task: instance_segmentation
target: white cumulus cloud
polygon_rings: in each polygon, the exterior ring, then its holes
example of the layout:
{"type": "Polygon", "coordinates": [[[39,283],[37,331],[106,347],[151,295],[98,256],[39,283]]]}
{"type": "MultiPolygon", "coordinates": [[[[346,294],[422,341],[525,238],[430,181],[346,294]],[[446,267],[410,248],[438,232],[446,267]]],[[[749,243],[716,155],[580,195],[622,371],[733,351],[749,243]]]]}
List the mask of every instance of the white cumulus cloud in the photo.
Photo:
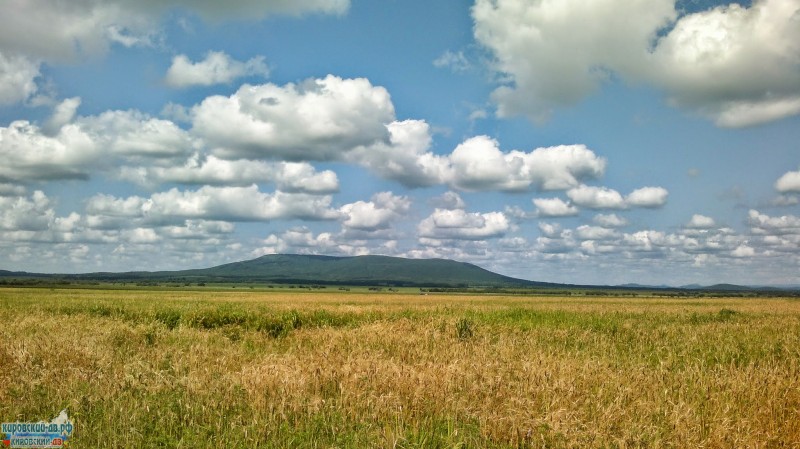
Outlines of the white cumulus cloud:
{"type": "Polygon", "coordinates": [[[583,180],[599,178],[604,173],[606,161],[582,145],[560,146],[534,149],[531,153],[515,150],[505,153],[500,150],[498,141],[485,136],[478,136],[469,139],[458,145],[449,157],[452,168],[451,185],[464,190],[486,190],[523,191],[531,189],[552,190],[561,190],[576,186],[583,180]]]}
{"type": "Polygon", "coordinates": [[[647,83],[663,89],[671,103],[707,117],[721,127],[738,127],[758,124],[800,113],[800,78],[796,75],[800,60],[800,28],[797,24],[800,0],[757,0],[749,7],[734,4],[717,6],[709,10],[679,15],[675,0],[599,0],[588,2],[577,0],[531,2],[523,0],[477,0],[472,12],[476,39],[495,56],[495,70],[504,75],[506,81],[492,94],[500,116],[526,115],[535,121],[546,120],[556,108],[576,104],[613,77],[618,76],[632,83],[647,83]]]}
{"type": "Polygon", "coordinates": [[[204,60],[192,63],[186,55],[178,55],[174,57],[165,77],[166,84],[172,87],[183,88],[197,85],[206,86],[217,84],[228,84],[239,78],[250,76],[268,77],[270,71],[261,56],[255,57],[244,62],[235,60],[225,53],[220,51],[210,51],[206,55],[204,60]]]}
{"type": "Polygon", "coordinates": [[[687,225],[688,228],[697,229],[710,229],[716,226],[716,222],[713,218],[698,214],[694,214],[687,225]]]}
{"type": "Polygon", "coordinates": [[[496,71],[509,75],[509,82],[495,90],[492,97],[497,104],[499,116],[527,115],[536,121],[546,120],[557,107],[575,104],[609,78],[609,70],[633,67],[646,56],[647,50],[656,30],[668,23],[675,13],[672,2],[668,0],[659,0],[644,2],[636,0],[600,0],[588,2],[579,0],[544,1],[532,2],[525,0],[477,0],[472,10],[475,38],[494,54],[496,71]]]}
{"type": "Polygon", "coordinates": [[[389,135],[386,125],[394,120],[394,109],[386,88],[373,86],[367,79],[344,79],[331,75],[321,79],[311,79],[301,83],[282,86],[271,84],[243,86],[231,96],[210,96],[193,108],[192,132],[201,137],[212,147],[214,154],[227,159],[241,159],[277,158],[292,161],[327,160],[339,160],[347,152],[359,146],[368,146],[380,141],[388,141],[389,135]]]}
{"type": "Polygon", "coordinates": [[[419,120],[392,121],[385,126],[389,136],[388,141],[379,141],[371,145],[356,147],[345,156],[346,160],[363,166],[385,178],[395,180],[409,187],[421,187],[444,183],[450,178],[451,169],[447,157],[433,154],[430,150],[432,140],[430,127],[425,121],[419,120]]]}
{"type": "Polygon", "coordinates": [[[448,191],[437,197],[432,198],[430,202],[435,208],[445,209],[449,210],[458,209],[465,209],[466,205],[462,198],[458,193],[452,191],[448,191]]]}
{"type": "Polygon", "coordinates": [[[222,3],[212,0],[190,0],[144,1],[118,0],[101,1],[91,0],[73,0],[66,2],[54,2],[47,0],[6,1],[0,4],[0,49],[54,62],[72,61],[105,53],[113,43],[129,47],[137,45],[152,45],[157,42],[162,18],[170,9],[178,8],[192,12],[211,22],[218,22],[231,19],[258,19],[277,14],[298,15],[310,13],[343,14],[349,9],[350,0],[233,0],[222,3]]]}
{"type": "Polygon", "coordinates": [[[5,105],[10,105],[28,100],[37,92],[38,88],[36,80],[40,75],[39,62],[32,60],[28,57],[17,55],[5,55],[0,46],[0,106],[5,105]]]}
{"type": "Polygon", "coordinates": [[[774,187],[778,192],[783,193],[800,193],[800,170],[796,171],[790,171],[781,176],[776,182],[774,187]]]}
{"type": "Polygon", "coordinates": [[[631,207],[656,208],[664,206],[666,203],[668,195],[668,191],[661,187],[645,187],[634,190],[625,197],[626,204],[631,207]]]}
{"type": "Polygon", "coordinates": [[[92,215],[117,217],[121,214],[126,217],[140,220],[150,224],[170,224],[188,219],[196,219],[240,222],[298,218],[313,220],[334,220],[340,215],[330,208],[331,197],[297,193],[293,194],[277,191],[273,193],[262,193],[255,184],[247,187],[226,187],[204,186],[196,190],[180,190],[176,188],[154,194],[148,198],[137,197],[117,198],[107,195],[96,195],[88,200],[86,208],[92,215]]]}
{"type": "Polygon", "coordinates": [[[557,217],[574,216],[579,213],[579,209],[568,202],[566,202],[559,198],[537,198],[532,200],[537,209],[536,212],[539,217],[557,217]]]}
{"type": "Polygon", "coordinates": [[[344,217],[343,224],[346,228],[364,231],[373,231],[389,228],[393,222],[408,212],[411,206],[411,202],[407,197],[394,195],[390,192],[381,192],[374,195],[370,202],[360,201],[343,206],[340,210],[344,217]]]}
{"type": "Polygon", "coordinates": [[[748,211],[748,222],[754,234],[767,235],[800,234],[800,217],[792,215],[784,215],[779,217],[775,217],[763,214],[755,210],[748,211]]]}
{"type": "Polygon", "coordinates": [[[595,187],[583,185],[573,188],[567,191],[567,195],[575,205],[592,209],[624,209],[626,206],[625,200],[621,194],[615,190],[604,187],[595,187]]]}
{"type": "Polygon", "coordinates": [[[601,187],[581,185],[566,191],[567,195],[575,205],[592,209],[625,209],[630,207],[653,208],[657,208],[663,206],[666,202],[668,191],[660,187],[645,187],[637,189],[624,197],[616,190],[605,187],[601,187]]]}
{"type": "Polygon", "coordinates": [[[0,166],[0,179],[16,181],[60,179],[87,179],[92,168],[101,159],[102,149],[90,134],[76,125],[63,126],[54,136],[46,136],[38,126],[27,121],[20,120],[11,122],[8,127],[0,127],[0,158],[3,162],[0,166]]]}
{"type": "Polygon", "coordinates": [[[610,228],[623,227],[628,225],[628,221],[626,219],[615,214],[598,214],[593,217],[593,222],[603,227],[610,228]]]}
{"type": "Polygon", "coordinates": [[[650,75],[656,83],[664,87],[675,104],[694,110],[710,118],[720,126],[736,127],[760,124],[800,113],[800,78],[797,74],[797,67],[800,62],[800,27],[797,19],[800,15],[800,0],[757,0],[748,8],[736,4],[724,5],[681,17],[669,33],[658,42],[653,54],[655,62],[650,75]]]}
{"type": "Polygon", "coordinates": [[[443,209],[435,209],[433,213],[419,224],[418,233],[420,237],[432,239],[448,239],[479,240],[500,237],[506,234],[511,228],[510,222],[502,212],[476,213],[470,213],[460,209],[449,210],[443,209]]]}
{"type": "Polygon", "coordinates": [[[119,173],[120,178],[145,186],[154,187],[160,184],[171,182],[183,184],[242,186],[247,186],[256,183],[270,182],[275,184],[278,190],[286,192],[296,192],[318,194],[326,194],[338,192],[339,182],[336,173],[330,170],[318,171],[310,164],[303,162],[283,162],[221,159],[212,155],[205,157],[195,154],[182,165],[123,166],[119,173]]]}

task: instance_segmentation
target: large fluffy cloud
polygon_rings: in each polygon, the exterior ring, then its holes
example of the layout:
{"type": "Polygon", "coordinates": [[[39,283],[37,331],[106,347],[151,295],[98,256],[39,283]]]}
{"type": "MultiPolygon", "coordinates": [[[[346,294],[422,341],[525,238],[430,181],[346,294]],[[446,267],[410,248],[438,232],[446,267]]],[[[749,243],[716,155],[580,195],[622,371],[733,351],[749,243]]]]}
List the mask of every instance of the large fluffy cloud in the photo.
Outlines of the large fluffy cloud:
{"type": "Polygon", "coordinates": [[[37,191],[29,198],[23,196],[15,197],[0,197],[0,229],[11,231],[39,231],[48,229],[55,218],[55,214],[50,200],[42,191],[37,191]]]}
{"type": "Polygon", "coordinates": [[[475,36],[478,41],[492,51],[496,59],[496,70],[511,76],[511,83],[498,88],[493,95],[500,116],[527,115],[537,121],[545,120],[556,107],[576,103],[596,88],[599,83],[607,79],[610,66],[635,65],[635,61],[644,57],[655,31],[666,24],[674,15],[673,3],[668,0],[642,2],[637,0],[600,0],[588,2],[579,0],[546,1],[508,0],[477,0],[472,10],[475,36]]]}
{"type": "Polygon", "coordinates": [[[88,133],[76,125],[63,126],[54,137],[44,135],[38,126],[27,121],[14,121],[7,127],[0,127],[0,158],[4,161],[0,166],[0,180],[22,181],[35,180],[88,178],[91,166],[95,165],[100,157],[102,150],[88,133]]]}
{"type": "Polygon", "coordinates": [[[435,209],[433,213],[419,224],[418,233],[420,237],[431,239],[447,239],[480,240],[504,236],[511,228],[511,224],[505,215],[500,212],[478,213],[470,213],[460,209],[435,209]]]}
{"type": "Polygon", "coordinates": [[[342,225],[347,228],[357,230],[370,232],[389,228],[392,222],[400,218],[410,210],[411,202],[407,197],[394,195],[390,192],[381,192],[374,195],[370,202],[360,201],[343,206],[340,210],[344,217],[342,225]]]}
{"type": "Polygon", "coordinates": [[[306,161],[341,161],[360,165],[381,176],[414,188],[442,184],[463,191],[505,191],[558,190],[578,187],[585,181],[601,177],[607,161],[583,145],[568,145],[522,150],[501,151],[499,141],[483,135],[466,139],[449,154],[435,154],[431,149],[431,128],[424,120],[395,120],[393,106],[387,90],[364,79],[343,79],[331,75],[298,84],[243,86],[231,96],[210,96],[191,109],[191,129],[185,130],[172,121],[151,116],[135,110],[111,110],[92,116],[77,116],[80,98],[66,98],[42,127],[22,120],[0,130],[0,153],[8,154],[5,179],[19,180],[87,177],[90,166],[95,169],[119,165],[122,178],[153,188],[166,181],[186,184],[245,185],[255,182],[275,182],[280,190],[328,193],[336,191],[339,183],[332,171],[317,173],[306,161]]]}
{"type": "Polygon", "coordinates": [[[199,154],[195,154],[182,165],[166,166],[125,166],[120,169],[120,178],[151,188],[163,183],[173,183],[205,185],[247,186],[252,184],[269,182],[274,183],[279,190],[286,192],[297,192],[317,194],[326,194],[338,192],[339,186],[338,178],[335,172],[328,170],[318,172],[314,167],[307,163],[253,161],[249,160],[226,160],[211,156],[204,157],[199,154]]]}
{"type": "Polygon", "coordinates": [[[444,184],[460,190],[477,191],[495,190],[501,191],[556,190],[566,189],[579,185],[582,181],[599,178],[604,172],[607,161],[582,145],[567,145],[534,149],[529,152],[514,150],[505,153],[500,149],[498,141],[487,136],[478,136],[467,139],[456,147],[450,154],[439,155],[432,153],[429,149],[431,139],[428,124],[421,121],[392,122],[388,127],[390,134],[389,143],[358,149],[349,155],[349,160],[363,165],[387,178],[397,180],[411,187],[444,184]]]}
{"type": "Polygon", "coordinates": [[[137,111],[107,111],[97,116],[82,117],[75,120],[76,125],[111,153],[116,155],[168,158],[187,155],[195,149],[199,144],[184,130],[171,121],[152,117],[137,111]]]}
{"type": "Polygon", "coordinates": [[[214,148],[214,153],[225,158],[279,158],[287,160],[340,160],[344,153],[359,146],[368,146],[380,141],[388,141],[387,124],[394,120],[394,109],[386,89],[374,86],[366,79],[344,79],[330,75],[322,79],[311,79],[299,84],[280,86],[269,84],[255,86],[245,85],[229,97],[217,96],[208,97],[193,109],[193,132],[202,137],[214,148]]]}
{"type": "Polygon", "coordinates": [[[176,188],[154,194],[149,198],[138,197],[118,198],[107,195],[96,195],[88,200],[86,208],[87,212],[92,215],[138,219],[151,224],[165,224],[195,219],[244,222],[249,221],[266,221],[280,219],[291,219],[328,220],[338,218],[339,214],[330,208],[331,197],[298,193],[293,194],[277,191],[272,194],[261,192],[255,184],[247,187],[222,187],[204,186],[196,190],[180,190],[176,188]]]}
{"type": "Polygon", "coordinates": [[[581,185],[567,190],[567,195],[575,205],[592,209],[624,209],[630,207],[655,208],[661,207],[666,204],[668,193],[666,189],[659,187],[645,187],[637,189],[633,191],[625,197],[615,190],[605,187],[600,187],[581,185]]]}
{"type": "Polygon", "coordinates": [[[66,99],[57,109],[52,118],[42,127],[27,121],[14,121],[7,127],[0,127],[0,155],[4,161],[0,168],[0,179],[22,182],[33,180],[88,178],[91,172],[111,167],[121,159],[132,161],[170,159],[185,156],[196,149],[199,143],[184,130],[169,121],[152,117],[136,111],[108,111],[97,116],[73,118],[80,99],[66,99]]]}
{"type": "Polygon", "coordinates": [[[621,194],[615,190],[604,187],[597,187],[581,185],[567,191],[567,195],[575,205],[592,209],[622,209],[626,207],[625,201],[621,194]]]}
{"type": "Polygon", "coordinates": [[[754,210],[750,210],[748,214],[748,221],[754,234],[763,235],[773,235],[796,234],[800,235],[800,217],[792,215],[785,215],[778,217],[772,217],[754,210]]]}
{"type": "Polygon", "coordinates": [[[467,190],[488,190],[521,191],[533,188],[545,190],[559,190],[577,186],[581,180],[592,179],[602,176],[606,164],[605,159],[597,156],[583,145],[579,145],[539,148],[527,153],[515,150],[504,154],[500,149],[497,141],[486,136],[478,136],[469,139],[458,145],[449,157],[453,171],[451,183],[456,187],[467,190]]]}
{"type": "Polygon", "coordinates": [[[737,4],[718,6],[711,10],[688,15],[679,19],[671,31],[659,41],[652,55],[655,62],[651,76],[657,83],[665,87],[674,103],[695,110],[709,117],[721,126],[736,127],[757,124],[800,113],[800,79],[797,68],[800,63],[800,0],[756,0],[749,9],[737,4]]]}
{"type": "Polygon", "coordinates": [[[678,16],[674,0],[598,0],[590,2],[575,0],[529,2],[524,0],[477,0],[472,12],[475,23],[475,38],[495,55],[495,70],[508,75],[508,81],[492,94],[500,116],[527,115],[537,122],[546,119],[555,108],[575,104],[615,74],[634,82],[646,82],[664,88],[672,103],[707,116],[721,126],[735,127],[763,123],[800,112],[800,79],[797,75],[797,66],[800,61],[800,28],[797,23],[800,9],[799,0],[756,0],[749,9],[735,4],[678,16]]]}
{"type": "Polygon", "coordinates": [[[145,1],[123,0],[100,1],[94,0],[75,0],[64,2],[54,2],[46,0],[27,0],[23,1],[9,1],[0,3],[0,47],[10,54],[25,54],[35,58],[53,61],[66,61],[104,53],[113,42],[126,46],[154,44],[159,31],[160,17],[170,9],[179,8],[192,11],[211,21],[233,18],[261,18],[273,14],[289,14],[294,15],[315,12],[343,14],[349,6],[349,0],[236,0],[222,3],[212,0],[170,0],[166,1],[150,0],[145,1]]]}
{"type": "Polygon", "coordinates": [[[429,186],[440,183],[444,183],[450,177],[451,169],[447,156],[439,156],[430,151],[432,140],[430,126],[423,120],[406,120],[404,121],[394,121],[386,125],[389,135],[388,141],[384,142],[380,141],[372,145],[357,147],[345,156],[348,161],[359,164],[388,179],[393,179],[407,186],[416,187],[429,186]]]}
{"type": "MultiPolygon", "coordinates": [[[[179,0],[159,1],[113,0],[109,1],[81,0],[54,2],[43,0],[13,1],[0,2],[0,106],[29,100],[40,90],[37,81],[42,63],[56,64],[81,60],[106,53],[112,45],[135,46],[157,46],[162,44],[161,18],[172,8],[192,11],[209,20],[216,21],[234,18],[243,19],[261,18],[274,14],[298,15],[313,12],[343,14],[349,7],[349,0],[271,0],[267,1],[237,0],[228,2],[179,0]]],[[[224,54],[211,52],[204,61],[193,64],[181,55],[175,59],[167,77],[168,84],[180,87],[195,84],[223,83],[244,75],[264,75],[267,70],[261,59],[255,58],[245,62],[232,60],[224,54]]]]}
{"type": "Polygon", "coordinates": [[[225,53],[218,51],[208,52],[204,60],[194,63],[185,55],[178,55],[174,57],[165,77],[166,84],[172,87],[183,88],[197,85],[202,86],[207,86],[215,84],[227,84],[242,77],[255,75],[265,77],[270,73],[262,57],[255,57],[245,62],[235,60],[225,53]]]}
{"type": "Polygon", "coordinates": [[[259,247],[252,251],[251,256],[280,253],[340,255],[345,256],[352,256],[372,254],[397,254],[395,246],[396,242],[392,240],[386,241],[378,246],[370,246],[366,240],[356,240],[346,237],[342,234],[335,234],[328,232],[322,232],[316,235],[306,227],[295,227],[279,233],[270,234],[267,238],[261,241],[259,247]]]}
{"type": "Polygon", "coordinates": [[[578,186],[581,182],[601,177],[607,162],[583,145],[567,145],[535,149],[529,152],[514,150],[503,153],[497,141],[486,136],[477,136],[465,140],[449,154],[435,154],[430,149],[432,140],[430,126],[422,120],[394,120],[394,109],[388,93],[384,88],[372,85],[367,79],[343,79],[330,75],[325,78],[308,80],[302,84],[245,86],[229,97],[211,96],[192,109],[193,122],[192,133],[203,138],[214,154],[225,159],[276,159],[312,161],[340,160],[358,164],[388,179],[396,180],[409,187],[418,187],[445,184],[460,190],[497,190],[502,191],[557,190],[578,186]]]}

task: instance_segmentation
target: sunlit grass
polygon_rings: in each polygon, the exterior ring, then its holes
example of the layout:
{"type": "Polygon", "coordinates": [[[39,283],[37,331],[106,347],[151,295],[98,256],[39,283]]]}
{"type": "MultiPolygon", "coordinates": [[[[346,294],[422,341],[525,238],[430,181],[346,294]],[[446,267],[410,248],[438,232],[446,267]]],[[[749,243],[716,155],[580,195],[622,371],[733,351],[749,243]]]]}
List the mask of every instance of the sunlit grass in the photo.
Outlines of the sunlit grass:
{"type": "Polygon", "coordinates": [[[329,292],[281,292],[157,290],[0,289],[0,421],[47,420],[65,407],[76,424],[73,447],[675,447],[797,447],[800,434],[800,302],[786,299],[536,298],[491,296],[430,296],[329,292]]]}

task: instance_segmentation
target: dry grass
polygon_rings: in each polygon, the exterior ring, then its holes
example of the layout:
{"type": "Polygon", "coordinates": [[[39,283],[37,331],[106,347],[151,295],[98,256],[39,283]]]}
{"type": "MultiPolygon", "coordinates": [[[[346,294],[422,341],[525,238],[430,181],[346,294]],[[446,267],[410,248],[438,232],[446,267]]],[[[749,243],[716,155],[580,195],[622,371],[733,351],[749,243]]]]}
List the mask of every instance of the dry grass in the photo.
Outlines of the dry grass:
{"type": "Polygon", "coordinates": [[[800,301],[777,299],[672,300],[648,298],[544,298],[241,292],[1,289],[0,302],[0,421],[37,420],[52,417],[65,406],[76,424],[74,447],[558,447],[747,448],[800,447],[800,301]]]}

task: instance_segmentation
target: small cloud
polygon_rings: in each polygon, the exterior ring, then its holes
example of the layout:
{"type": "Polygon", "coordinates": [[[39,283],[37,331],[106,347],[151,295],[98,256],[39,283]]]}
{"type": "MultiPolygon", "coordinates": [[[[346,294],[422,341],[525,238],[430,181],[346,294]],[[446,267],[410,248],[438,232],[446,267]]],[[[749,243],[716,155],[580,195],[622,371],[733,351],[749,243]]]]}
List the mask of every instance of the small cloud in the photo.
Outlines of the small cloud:
{"type": "Polygon", "coordinates": [[[190,109],[185,106],[170,102],[162,108],[161,112],[161,116],[176,122],[185,123],[191,123],[192,117],[190,109]]]}
{"type": "Polygon", "coordinates": [[[732,257],[741,258],[753,257],[755,254],[755,250],[751,247],[746,244],[742,244],[732,251],[731,253],[732,257]]]}
{"type": "Polygon", "coordinates": [[[687,172],[687,176],[691,178],[695,178],[699,177],[701,173],[699,169],[695,168],[690,168],[687,172]]]}
{"type": "Polygon", "coordinates": [[[538,225],[540,231],[545,237],[552,238],[557,236],[561,234],[562,229],[559,224],[553,223],[540,222],[538,225]]]}
{"type": "Polygon", "coordinates": [[[624,218],[620,217],[615,214],[597,214],[593,219],[594,223],[598,224],[600,226],[607,228],[623,227],[628,225],[628,221],[624,218]]]}
{"type": "Polygon", "coordinates": [[[54,136],[63,126],[72,122],[75,117],[77,110],[81,103],[80,97],[75,97],[63,100],[60,104],[56,105],[51,116],[42,128],[43,133],[49,136],[54,136]]]}
{"type": "Polygon", "coordinates": [[[631,192],[626,198],[626,203],[630,206],[648,208],[656,208],[661,207],[666,204],[668,194],[667,190],[661,187],[644,187],[631,192]]]}
{"type": "Polygon", "coordinates": [[[450,210],[461,209],[465,209],[466,205],[462,198],[458,193],[451,191],[447,191],[441,195],[433,198],[430,200],[430,204],[436,208],[450,210]]]}
{"type": "Polygon", "coordinates": [[[779,178],[774,185],[776,190],[781,193],[800,193],[800,170],[796,171],[791,171],[786,173],[779,178]]]}
{"type": "Polygon", "coordinates": [[[526,211],[518,206],[514,205],[512,206],[506,206],[504,209],[504,213],[507,217],[512,218],[516,220],[524,220],[536,217],[536,214],[531,212],[526,211]]]}
{"type": "Polygon", "coordinates": [[[582,240],[606,240],[618,237],[617,231],[603,227],[583,225],[575,229],[575,233],[578,238],[582,240]]]}
{"type": "Polygon", "coordinates": [[[478,120],[486,119],[488,116],[488,112],[484,109],[475,109],[469,114],[468,118],[470,122],[474,122],[478,120]]]}
{"type": "Polygon", "coordinates": [[[624,209],[626,205],[625,201],[620,193],[612,189],[605,187],[593,187],[582,185],[567,191],[567,195],[573,202],[579,206],[586,207],[592,209],[624,209]]]}
{"type": "Polygon", "coordinates": [[[112,25],[107,28],[107,38],[111,41],[122,45],[127,48],[136,47],[155,47],[159,45],[163,38],[158,31],[151,29],[138,30],[130,28],[112,25]]]}
{"type": "Polygon", "coordinates": [[[236,79],[248,76],[260,76],[266,78],[270,73],[263,56],[257,56],[245,62],[235,60],[223,52],[208,52],[204,60],[197,62],[191,62],[187,56],[183,55],[175,56],[165,78],[166,84],[172,87],[183,88],[194,86],[208,86],[216,84],[228,84],[236,79]]]}
{"type": "Polygon", "coordinates": [[[687,228],[696,229],[710,229],[716,226],[716,224],[713,218],[698,214],[694,214],[686,226],[687,228]]]}
{"type": "Polygon", "coordinates": [[[800,204],[800,195],[791,195],[783,194],[785,195],[780,195],[771,201],[769,205],[780,207],[794,206],[800,204]]]}
{"type": "Polygon", "coordinates": [[[420,238],[434,239],[479,240],[502,237],[511,229],[511,225],[505,215],[500,212],[478,213],[469,213],[463,210],[449,210],[437,209],[418,225],[418,234],[420,238]]]}
{"type": "Polygon", "coordinates": [[[448,50],[433,61],[433,65],[438,68],[448,68],[454,72],[458,73],[467,71],[471,68],[471,64],[462,51],[454,52],[448,50]]]}

